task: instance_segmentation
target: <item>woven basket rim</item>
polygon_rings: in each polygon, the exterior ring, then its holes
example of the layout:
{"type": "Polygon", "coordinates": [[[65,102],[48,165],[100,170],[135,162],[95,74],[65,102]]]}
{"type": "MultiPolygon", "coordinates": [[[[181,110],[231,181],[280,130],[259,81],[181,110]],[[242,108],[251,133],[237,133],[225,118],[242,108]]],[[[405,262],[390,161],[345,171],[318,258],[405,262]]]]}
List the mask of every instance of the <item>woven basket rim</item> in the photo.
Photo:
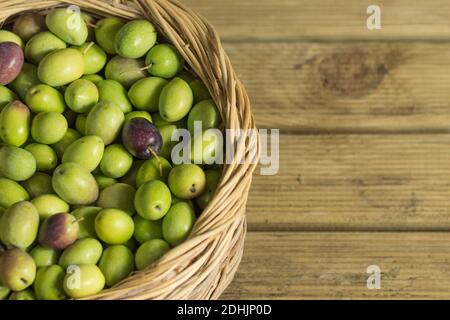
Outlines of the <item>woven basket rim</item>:
{"type": "MultiPolygon", "coordinates": [[[[188,240],[172,249],[157,262],[145,270],[137,272],[115,286],[87,299],[217,299],[232,280],[242,257],[246,229],[245,208],[256,162],[240,164],[235,154],[232,164],[224,165],[221,181],[214,197],[197,221],[188,240]]],[[[57,6],[75,5],[88,12],[100,17],[115,16],[128,20],[143,18],[150,20],[162,35],[179,50],[194,73],[205,83],[218,107],[226,127],[233,129],[256,130],[249,99],[245,89],[233,69],[229,59],[224,50],[217,32],[206,20],[176,0],[136,0],[132,1],[72,0],[3,0],[0,4],[0,23],[10,22],[19,14],[25,11],[44,11],[57,6]]],[[[255,139],[246,143],[244,153],[249,155],[254,151],[259,158],[259,136],[255,139]]]]}

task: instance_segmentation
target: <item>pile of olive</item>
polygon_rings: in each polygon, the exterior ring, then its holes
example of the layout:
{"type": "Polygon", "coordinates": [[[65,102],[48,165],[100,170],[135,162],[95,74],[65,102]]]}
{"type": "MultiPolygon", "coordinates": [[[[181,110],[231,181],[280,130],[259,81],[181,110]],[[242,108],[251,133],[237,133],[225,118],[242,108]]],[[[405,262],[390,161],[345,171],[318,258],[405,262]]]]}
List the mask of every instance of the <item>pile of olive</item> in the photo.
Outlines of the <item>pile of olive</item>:
{"type": "Polygon", "coordinates": [[[220,178],[220,167],[203,164],[174,164],[171,159],[171,152],[176,143],[170,140],[175,130],[182,128],[193,131],[195,121],[201,121],[204,129],[221,127],[220,115],[204,84],[187,71],[184,60],[174,46],[159,40],[154,26],[147,20],[124,21],[113,17],[97,20],[90,14],[73,12],[67,8],[59,8],[50,11],[46,16],[36,13],[28,13],[16,18],[13,26],[0,32],[0,299],[60,299],[85,297],[115,285],[136,270],[141,270],[152,264],[170,249],[187,239],[198,215],[207,205],[214,193],[220,178]]]}

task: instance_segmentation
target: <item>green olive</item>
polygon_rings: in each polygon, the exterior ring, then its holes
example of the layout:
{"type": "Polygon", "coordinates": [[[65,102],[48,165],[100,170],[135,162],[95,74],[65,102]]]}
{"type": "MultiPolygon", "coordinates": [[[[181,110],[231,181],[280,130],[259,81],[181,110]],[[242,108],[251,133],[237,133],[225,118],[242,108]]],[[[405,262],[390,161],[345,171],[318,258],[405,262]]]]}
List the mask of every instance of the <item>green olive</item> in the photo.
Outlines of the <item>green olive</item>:
{"type": "Polygon", "coordinates": [[[134,269],[134,256],[130,249],[123,245],[114,245],[107,248],[104,252],[99,263],[99,267],[105,276],[107,286],[111,287],[113,286],[130,275],[130,274],[134,269]]]}
{"type": "Polygon", "coordinates": [[[168,211],[170,207],[171,203],[171,194],[169,189],[166,184],[158,180],[154,180],[146,183],[139,187],[136,193],[135,200],[135,206],[136,210],[140,216],[146,219],[151,220],[158,220],[162,218],[168,211]]]}
{"type": "Polygon", "coordinates": [[[136,178],[136,182],[137,188],[144,184],[151,181],[156,180],[160,180],[167,183],[168,176],[173,167],[171,165],[165,158],[159,157],[159,160],[155,158],[150,159],[145,161],[141,166],[137,173],[136,178]],[[160,168],[160,164],[162,169],[162,174],[160,168]]]}
{"type": "Polygon", "coordinates": [[[175,141],[172,141],[172,137],[173,133],[177,130],[177,126],[175,125],[165,125],[163,126],[158,128],[162,138],[163,144],[160,153],[161,157],[167,158],[169,159],[171,158],[171,154],[173,147],[179,142],[175,141]]]}
{"type": "Polygon", "coordinates": [[[135,259],[135,263],[138,270],[142,270],[151,265],[162,257],[166,253],[170,250],[170,245],[163,240],[159,239],[153,239],[145,242],[140,246],[136,252],[135,259]]]}
{"type": "Polygon", "coordinates": [[[178,197],[182,199],[192,199],[199,196],[204,192],[206,185],[206,178],[205,174],[202,169],[198,166],[194,164],[183,164],[173,168],[170,173],[168,179],[168,184],[173,194],[178,197]]]}
{"type": "Polygon", "coordinates": [[[85,75],[80,78],[83,79],[88,80],[90,81],[97,85],[100,81],[104,80],[104,79],[101,75],[95,74],[88,74],[90,75],[85,75]]]}
{"type": "Polygon", "coordinates": [[[67,48],[67,44],[62,40],[52,33],[47,31],[44,31],[33,36],[27,43],[25,47],[25,56],[27,60],[37,65],[46,55],[55,50],[67,48]]]}
{"type": "Polygon", "coordinates": [[[38,71],[37,67],[33,65],[28,63],[24,63],[22,70],[13,82],[8,86],[14,91],[18,94],[22,101],[26,101],[26,95],[29,89],[34,86],[40,83],[38,76],[38,71]]]}
{"type": "Polygon", "coordinates": [[[45,173],[40,172],[36,172],[32,177],[21,183],[31,197],[34,198],[44,194],[54,194],[54,189],[53,191],[51,180],[51,176],[45,173]]]}
{"type": "Polygon", "coordinates": [[[78,50],[71,48],[67,48],[54,51],[45,56],[40,63],[38,69],[38,76],[40,81],[53,87],[57,87],[66,85],[80,78],[84,72],[84,57],[78,50]]]}
{"type": "Polygon", "coordinates": [[[0,111],[2,110],[4,106],[15,100],[18,100],[18,98],[16,94],[8,88],[2,85],[0,85],[0,111]]]}
{"type": "Polygon", "coordinates": [[[13,101],[4,107],[0,114],[0,137],[2,141],[9,145],[20,147],[27,141],[29,136],[30,126],[31,113],[27,106],[19,101],[13,101]]]}
{"type": "Polygon", "coordinates": [[[121,183],[117,183],[107,187],[101,191],[99,198],[97,202],[97,205],[104,208],[117,208],[122,210],[128,213],[131,217],[135,212],[134,203],[134,199],[136,191],[133,187],[127,184],[121,183]]]}
{"type": "Polygon", "coordinates": [[[162,227],[164,239],[173,246],[175,246],[185,241],[191,231],[196,220],[195,213],[191,205],[186,202],[179,202],[172,206],[171,208],[164,218],[163,221],[162,227]]]}
{"type": "Polygon", "coordinates": [[[140,80],[133,84],[128,93],[130,100],[134,107],[140,110],[146,110],[150,112],[154,112],[158,111],[159,100],[161,93],[163,89],[168,83],[168,81],[162,78],[154,77],[148,77],[140,80]]]}
{"type": "Polygon", "coordinates": [[[100,168],[103,174],[109,177],[114,178],[118,178],[122,177],[131,169],[133,162],[133,156],[127,151],[123,145],[119,144],[113,144],[106,148],[102,159],[100,163],[100,168]]]}
{"type": "Polygon", "coordinates": [[[127,88],[131,87],[131,85],[137,81],[146,77],[147,73],[145,69],[145,62],[141,59],[130,59],[117,56],[110,60],[106,66],[105,73],[106,79],[114,80],[120,83],[127,88]]]}
{"type": "Polygon", "coordinates": [[[39,225],[39,215],[37,210],[31,202],[27,201],[22,201],[10,206],[3,214],[1,218],[0,229],[0,234],[1,240],[5,245],[25,249],[29,247],[36,239],[39,225]]]}
{"type": "Polygon", "coordinates": [[[41,300],[62,300],[66,298],[64,291],[63,285],[64,281],[65,273],[62,267],[58,265],[51,265],[39,269],[37,273],[36,278],[34,285],[34,288],[37,298],[41,300]]]}
{"type": "Polygon", "coordinates": [[[103,49],[107,53],[111,55],[116,54],[114,42],[115,42],[115,37],[119,30],[124,26],[124,22],[120,19],[115,17],[109,17],[111,18],[106,18],[99,21],[98,22],[95,29],[95,35],[96,41],[103,49]]]}
{"type": "Polygon", "coordinates": [[[104,154],[105,147],[103,141],[100,137],[96,136],[85,136],[73,142],[69,147],[67,147],[62,158],[62,163],[66,163],[71,162],[77,163],[82,166],[90,172],[94,171],[100,163],[104,154]]]}
{"type": "Polygon", "coordinates": [[[49,30],[67,43],[79,46],[86,42],[88,35],[88,29],[86,23],[83,19],[79,11],[73,10],[69,7],[63,8],[54,9],[49,12],[46,17],[46,24],[49,30]]]}
{"type": "Polygon", "coordinates": [[[29,151],[33,156],[35,158],[38,171],[45,171],[54,169],[57,166],[58,162],[57,154],[50,146],[42,144],[37,143],[33,143],[26,146],[25,150],[29,151]]]}
{"type": "Polygon", "coordinates": [[[64,250],[59,260],[59,265],[66,269],[70,265],[97,264],[103,252],[103,248],[101,244],[98,240],[91,238],[84,238],[78,240],[64,250]]]}
{"type": "Polygon", "coordinates": [[[146,119],[150,122],[152,123],[152,118],[150,114],[148,112],[144,111],[134,111],[127,113],[125,116],[125,122],[126,122],[134,118],[142,118],[146,119]]]}
{"type": "Polygon", "coordinates": [[[10,289],[4,286],[1,286],[0,284],[0,300],[4,300],[7,299],[10,294],[10,289]]]}
{"type": "Polygon", "coordinates": [[[65,213],[69,212],[69,204],[57,196],[53,194],[44,194],[34,198],[31,202],[36,208],[39,214],[40,220],[44,220],[53,215],[59,213],[65,213]]]}
{"type": "Polygon", "coordinates": [[[21,185],[14,181],[9,179],[0,177],[0,190],[2,190],[0,193],[0,206],[4,208],[8,208],[14,204],[21,201],[29,200],[29,195],[25,189],[21,185]]]}
{"type": "Polygon", "coordinates": [[[79,134],[80,136],[82,135],[84,136],[86,132],[86,128],[87,114],[80,114],[76,117],[75,126],[76,130],[79,134]]]}
{"type": "Polygon", "coordinates": [[[51,112],[43,112],[36,115],[32,121],[31,132],[33,139],[37,142],[44,144],[54,144],[63,139],[67,131],[68,127],[67,121],[63,115],[59,113],[51,112]]]}
{"type": "Polygon", "coordinates": [[[156,42],[157,38],[157,32],[153,25],[147,20],[134,20],[129,22],[118,31],[115,37],[115,52],[122,57],[134,59],[143,57],[153,46],[156,42]]]}
{"type": "Polygon", "coordinates": [[[32,153],[26,150],[17,147],[13,147],[5,146],[0,149],[0,171],[4,177],[8,178],[15,181],[24,181],[32,177],[36,170],[36,161],[32,153]]]}
{"type": "Polygon", "coordinates": [[[95,84],[88,80],[82,79],[78,79],[70,84],[65,93],[65,100],[70,109],[78,113],[84,113],[88,112],[96,105],[99,100],[99,93],[97,88],[95,84]]]}
{"type": "Polygon", "coordinates": [[[127,96],[127,93],[124,87],[118,82],[114,80],[104,80],[97,83],[97,85],[99,92],[99,101],[111,102],[117,105],[121,109],[123,113],[127,113],[132,111],[132,106],[127,96]]]}
{"type": "Polygon", "coordinates": [[[147,54],[145,63],[149,67],[148,71],[151,75],[168,79],[173,77],[183,69],[184,63],[184,59],[178,51],[173,45],[167,44],[158,44],[151,49],[147,54]]]}
{"type": "Polygon", "coordinates": [[[221,176],[221,172],[214,170],[210,169],[205,172],[206,178],[206,187],[205,191],[200,197],[196,198],[196,202],[200,209],[205,209],[211,200],[215,192],[220,180],[221,176]]]}
{"type": "Polygon", "coordinates": [[[55,151],[59,158],[61,160],[65,151],[70,145],[81,137],[80,133],[75,130],[69,127],[63,139],[52,145],[52,147],[55,151]]]}
{"type": "Polygon", "coordinates": [[[125,118],[124,114],[120,108],[115,104],[111,102],[102,101],[97,104],[90,112],[87,118],[86,123],[86,135],[96,135],[100,137],[104,141],[105,145],[109,145],[118,137],[122,127],[125,118]]]}
{"type": "Polygon", "coordinates": [[[79,266],[74,266],[68,270],[64,279],[64,290],[67,295],[71,298],[77,299],[85,297],[99,293],[104,288],[105,284],[105,278],[100,269],[95,265],[81,265],[79,266]]]}
{"type": "Polygon", "coordinates": [[[149,240],[154,239],[163,239],[162,226],[162,220],[153,221],[145,219],[138,215],[137,214],[134,218],[135,229],[134,234],[135,239],[141,244],[149,240]]]}
{"type": "Polygon", "coordinates": [[[118,244],[122,244],[127,241],[133,236],[134,230],[134,224],[132,218],[125,212],[119,209],[107,208],[99,212],[95,220],[95,230],[98,237],[103,241],[108,244],[113,245],[118,244]]]}
{"type": "Polygon", "coordinates": [[[9,298],[9,300],[20,300],[24,301],[29,300],[36,300],[36,297],[34,293],[30,288],[24,290],[12,292],[9,298]]]}
{"type": "Polygon", "coordinates": [[[211,95],[208,89],[201,80],[195,80],[191,82],[190,81],[189,85],[193,93],[194,101],[195,104],[204,100],[206,100],[211,99],[211,95]]]}
{"type": "Polygon", "coordinates": [[[75,163],[64,163],[57,167],[53,173],[52,184],[54,190],[63,200],[72,205],[87,205],[93,203],[97,200],[99,192],[97,184],[94,178],[89,171],[80,165],[75,163]]]}
{"type": "Polygon", "coordinates": [[[34,281],[36,274],[36,266],[34,261],[28,253],[18,248],[14,248],[3,252],[0,261],[0,283],[13,291],[21,291],[31,286],[34,281]],[[16,267],[20,265],[20,268],[16,267]]]}
{"type": "Polygon", "coordinates": [[[220,114],[213,100],[205,100],[196,104],[191,110],[189,114],[187,125],[188,125],[188,129],[191,133],[194,133],[194,125],[196,121],[201,122],[203,131],[212,128],[218,128],[220,124],[221,120],[220,114]]]}
{"type": "Polygon", "coordinates": [[[90,42],[78,47],[73,47],[78,50],[83,54],[84,60],[84,74],[87,75],[95,74],[103,69],[106,64],[107,60],[107,56],[104,50],[99,46],[93,42],[90,42]]]}
{"type": "Polygon", "coordinates": [[[118,182],[116,179],[108,177],[102,174],[95,174],[94,176],[96,180],[100,190],[101,191],[108,187],[118,183],[118,182]]]}
{"type": "Polygon", "coordinates": [[[54,249],[45,247],[38,245],[32,249],[30,253],[31,256],[34,260],[37,268],[39,268],[49,266],[57,263],[59,257],[58,252],[54,249]]]}
{"type": "Polygon", "coordinates": [[[95,227],[95,219],[97,215],[103,208],[91,206],[89,207],[82,207],[75,210],[71,213],[79,222],[79,230],[78,237],[79,239],[88,237],[91,238],[96,238],[95,227]]]}
{"type": "Polygon", "coordinates": [[[47,112],[52,112],[63,113],[65,109],[65,102],[62,94],[57,90],[47,85],[41,84],[32,87],[27,91],[26,102],[28,106],[34,113],[47,112]]]}
{"type": "Polygon", "coordinates": [[[18,36],[25,41],[29,41],[32,37],[42,31],[46,30],[45,19],[41,14],[34,12],[22,14],[15,20],[12,30],[12,32],[18,36]]]}
{"type": "Polygon", "coordinates": [[[172,122],[178,121],[185,117],[189,112],[193,104],[193,95],[192,91],[187,83],[183,80],[179,78],[175,78],[166,85],[163,89],[160,96],[159,103],[159,111],[162,118],[167,121],[172,122]]]}
{"type": "Polygon", "coordinates": [[[20,46],[22,48],[24,48],[24,43],[22,39],[17,35],[12,32],[5,30],[0,30],[0,43],[5,42],[13,42],[20,46]]]}

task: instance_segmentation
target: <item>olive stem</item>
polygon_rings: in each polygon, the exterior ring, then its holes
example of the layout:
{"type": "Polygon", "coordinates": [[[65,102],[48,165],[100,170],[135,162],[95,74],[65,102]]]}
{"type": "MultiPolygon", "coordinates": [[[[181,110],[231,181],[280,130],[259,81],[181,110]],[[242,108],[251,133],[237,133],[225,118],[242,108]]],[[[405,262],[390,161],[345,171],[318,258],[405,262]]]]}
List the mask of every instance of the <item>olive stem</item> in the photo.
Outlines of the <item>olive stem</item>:
{"type": "Polygon", "coordinates": [[[142,71],[150,69],[153,65],[153,63],[152,63],[148,65],[147,66],[140,69],[142,71]]]}
{"type": "Polygon", "coordinates": [[[73,224],[76,223],[80,222],[84,220],[84,217],[81,217],[72,222],[73,224]]]}
{"type": "Polygon", "coordinates": [[[95,43],[94,42],[90,42],[87,47],[83,50],[83,55],[86,55],[87,53],[92,47],[95,43]]]}
{"type": "Polygon", "coordinates": [[[97,24],[95,24],[89,23],[85,21],[87,26],[91,27],[95,29],[98,28],[97,24]]]}
{"type": "Polygon", "coordinates": [[[148,147],[148,151],[155,157],[158,162],[159,167],[160,175],[163,176],[162,164],[160,159],[156,152],[152,149],[154,148],[148,147]]]}

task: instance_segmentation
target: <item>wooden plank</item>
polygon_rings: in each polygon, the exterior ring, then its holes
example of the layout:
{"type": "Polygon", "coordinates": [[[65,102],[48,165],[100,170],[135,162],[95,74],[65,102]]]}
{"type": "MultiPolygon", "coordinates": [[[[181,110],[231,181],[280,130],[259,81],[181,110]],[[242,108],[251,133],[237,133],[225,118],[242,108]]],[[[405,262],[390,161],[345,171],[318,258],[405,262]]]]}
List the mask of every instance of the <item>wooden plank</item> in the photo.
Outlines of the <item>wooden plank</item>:
{"type": "Polygon", "coordinates": [[[254,233],[248,233],[243,260],[233,282],[221,298],[226,299],[362,299],[366,298],[385,299],[448,299],[450,284],[450,267],[448,262],[450,258],[450,234],[446,233],[254,233]],[[369,276],[366,271],[369,265],[377,265],[381,270],[381,288],[377,290],[367,290],[367,280],[369,276]]]}
{"type": "Polygon", "coordinates": [[[209,19],[225,40],[246,40],[251,39],[262,40],[283,38],[288,40],[297,39],[440,39],[448,40],[450,34],[449,22],[450,18],[450,2],[438,0],[398,0],[394,1],[384,0],[377,1],[365,0],[346,0],[345,2],[332,0],[320,0],[314,1],[300,0],[182,0],[188,6],[209,19]],[[369,16],[366,12],[368,5],[376,4],[381,7],[382,30],[368,30],[366,21],[369,16]]]}
{"type": "Polygon", "coordinates": [[[280,128],[294,132],[339,132],[343,133],[362,132],[450,132],[450,43],[400,42],[301,43],[271,42],[269,43],[227,43],[225,47],[231,58],[235,68],[245,84],[251,98],[257,123],[261,127],[280,128]]]}
{"type": "Polygon", "coordinates": [[[261,176],[257,169],[249,197],[247,212],[250,230],[433,230],[450,230],[450,135],[415,135],[280,135],[280,170],[276,176],[261,176]]]}

